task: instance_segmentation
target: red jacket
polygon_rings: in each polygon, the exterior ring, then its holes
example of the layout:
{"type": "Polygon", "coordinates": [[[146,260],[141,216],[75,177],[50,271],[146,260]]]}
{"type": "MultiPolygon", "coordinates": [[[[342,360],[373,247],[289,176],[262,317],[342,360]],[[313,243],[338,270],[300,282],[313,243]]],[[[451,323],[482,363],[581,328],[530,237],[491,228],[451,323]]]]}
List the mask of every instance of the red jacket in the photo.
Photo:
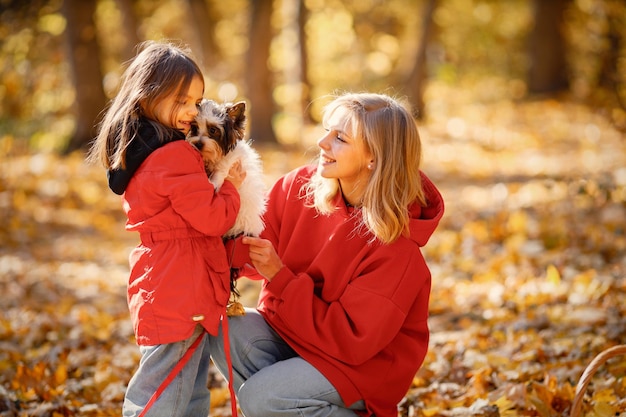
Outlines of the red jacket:
{"type": "Polygon", "coordinates": [[[123,196],[123,204],[128,218],[126,230],[140,232],[141,243],[130,254],[130,274],[127,297],[137,343],[141,345],[152,345],[176,342],[190,337],[199,322],[209,333],[216,334],[220,318],[225,309],[230,294],[229,267],[221,236],[233,225],[240,205],[239,195],[232,183],[226,181],[217,194],[208,180],[200,154],[187,141],[179,140],[164,145],[150,154],[133,175],[123,196]]]}
{"type": "Polygon", "coordinates": [[[317,368],[337,389],[347,405],[364,398],[369,415],[380,417],[396,417],[398,404],[406,393],[427,352],[429,332],[427,323],[431,276],[420,249],[428,240],[444,213],[444,201],[436,188],[424,174],[422,178],[428,202],[428,207],[411,206],[410,238],[404,237],[389,245],[367,244],[368,238],[354,232],[356,220],[339,195],[337,199],[338,210],[330,216],[317,215],[315,209],[304,206],[299,190],[316,167],[305,167],[290,173],[278,181],[270,192],[264,237],[272,241],[285,266],[270,282],[264,281],[257,308],[272,327],[306,360],[317,368]]]}

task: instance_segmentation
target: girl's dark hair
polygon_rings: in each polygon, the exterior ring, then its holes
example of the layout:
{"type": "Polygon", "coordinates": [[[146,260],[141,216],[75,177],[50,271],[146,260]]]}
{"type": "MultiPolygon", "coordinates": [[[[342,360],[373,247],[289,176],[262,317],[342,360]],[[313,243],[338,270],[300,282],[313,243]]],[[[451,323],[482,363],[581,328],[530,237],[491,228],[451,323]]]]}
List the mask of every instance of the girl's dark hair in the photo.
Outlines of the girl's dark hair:
{"type": "MultiPolygon", "coordinates": [[[[152,124],[160,141],[164,141],[171,133],[171,129],[167,128],[156,117],[156,107],[167,97],[187,91],[194,77],[204,80],[201,70],[192,58],[188,48],[165,42],[147,41],[138,46],[139,52],[124,72],[119,92],[111,102],[99,127],[99,132],[93,144],[88,158],[94,161],[99,161],[108,169],[125,168],[125,153],[130,143],[137,138],[138,121],[142,117],[152,124]]],[[[178,109],[174,106],[170,117],[173,118],[178,109]]]]}

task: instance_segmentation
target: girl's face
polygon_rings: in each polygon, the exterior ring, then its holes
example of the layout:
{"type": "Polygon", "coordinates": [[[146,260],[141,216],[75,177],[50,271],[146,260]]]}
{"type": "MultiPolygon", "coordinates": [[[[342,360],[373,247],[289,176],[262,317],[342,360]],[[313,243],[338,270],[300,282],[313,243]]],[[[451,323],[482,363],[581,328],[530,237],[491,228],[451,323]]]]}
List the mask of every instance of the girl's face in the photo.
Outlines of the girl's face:
{"type": "Polygon", "coordinates": [[[344,198],[351,204],[358,205],[365,186],[371,174],[371,170],[367,167],[372,159],[371,153],[367,148],[363,139],[352,137],[352,131],[347,110],[342,107],[336,109],[326,121],[326,129],[328,133],[317,142],[320,149],[319,172],[323,178],[335,178],[339,181],[344,198]]]}
{"type": "Polygon", "coordinates": [[[198,113],[198,106],[203,98],[204,88],[204,84],[202,78],[195,76],[191,82],[188,91],[179,93],[175,93],[165,98],[156,106],[155,113],[158,121],[164,125],[181,131],[186,135],[189,131],[192,123],[198,113]]]}

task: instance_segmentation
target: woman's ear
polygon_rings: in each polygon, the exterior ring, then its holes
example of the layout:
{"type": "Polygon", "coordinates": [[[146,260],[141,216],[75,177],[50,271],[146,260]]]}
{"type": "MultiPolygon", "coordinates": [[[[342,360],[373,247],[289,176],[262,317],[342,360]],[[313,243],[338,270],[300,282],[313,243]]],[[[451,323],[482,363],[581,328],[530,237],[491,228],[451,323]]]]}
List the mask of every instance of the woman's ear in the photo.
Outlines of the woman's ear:
{"type": "Polygon", "coordinates": [[[367,167],[369,170],[373,170],[374,166],[374,161],[372,160],[371,159],[368,163],[367,167]]]}

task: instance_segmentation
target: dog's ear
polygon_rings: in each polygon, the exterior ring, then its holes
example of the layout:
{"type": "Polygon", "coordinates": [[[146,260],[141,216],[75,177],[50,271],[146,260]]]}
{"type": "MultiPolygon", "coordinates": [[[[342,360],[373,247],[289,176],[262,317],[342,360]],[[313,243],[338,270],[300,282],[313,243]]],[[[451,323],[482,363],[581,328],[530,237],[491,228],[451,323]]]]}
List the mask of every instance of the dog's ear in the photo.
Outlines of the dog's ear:
{"type": "Polygon", "coordinates": [[[243,139],[245,131],[245,123],[246,119],[245,112],[245,108],[246,106],[244,101],[241,101],[232,105],[228,105],[226,109],[227,116],[228,116],[232,123],[232,128],[236,135],[238,139],[243,139]]]}
{"type": "Polygon", "coordinates": [[[227,114],[230,119],[236,124],[242,123],[245,119],[245,101],[240,102],[236,103],[227,107],[227,114]]]}

